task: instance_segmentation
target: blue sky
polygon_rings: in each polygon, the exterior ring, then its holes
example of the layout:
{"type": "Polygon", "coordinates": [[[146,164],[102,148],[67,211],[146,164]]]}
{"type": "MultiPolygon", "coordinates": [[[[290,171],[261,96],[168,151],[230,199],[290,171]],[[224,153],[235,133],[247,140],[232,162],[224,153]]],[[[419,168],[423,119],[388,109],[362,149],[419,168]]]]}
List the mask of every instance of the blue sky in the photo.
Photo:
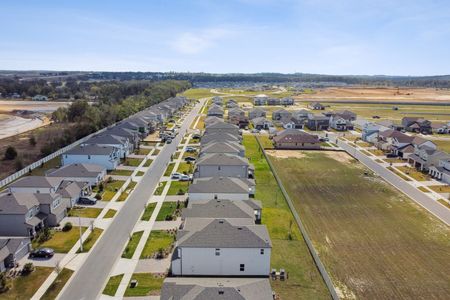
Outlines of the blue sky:
{"type": "Polygon", "coordinates": [[[212,1],[200,0],[132,1],[7,1],[1,1],[0,36],[0,69],[18,69],[132,71],[180,71],[229,73],[236,72],[264,72],[342,74],[433,75],[450,73],[450,1],[417,0],[307,0],[301,1],[279,0],[230,0],[212,1]]]}

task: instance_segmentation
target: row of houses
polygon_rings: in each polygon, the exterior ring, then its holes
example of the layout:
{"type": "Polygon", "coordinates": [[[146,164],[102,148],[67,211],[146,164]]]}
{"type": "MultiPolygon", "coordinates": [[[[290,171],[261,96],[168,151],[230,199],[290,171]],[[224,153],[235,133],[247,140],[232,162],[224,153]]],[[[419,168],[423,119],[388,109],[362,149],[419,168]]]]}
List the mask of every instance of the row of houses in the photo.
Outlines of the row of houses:
{"type": "Polygon", "coordinates": [[[450,184],[450,155],[447,153],[438,149],[437,145],[431,141],[418,136],[410,135],[389,127],[384,124],[366,122],[362,128],[362,139],[367,142],[371,143],[379,149],[385,151],[405,160],[413,166],[423,172],[427,172],[434,178],[450,184]]]}
{"type": "Polygon", "coordinates": [[[266,226],[261,224],[262,211],[261,202],[254,200],[255,186],[253,178],[253,167],[245,157],[245,150],[242,144],[242,137],[238,126],[224,122],[220,117],[210,116],[205,119],[205,132],[201,139],[199,153],[193,180],[188,192],[188,207],[182,210],[182,224],[177,234],[176,243],[171,260],[171,277],[165,279],[161,293],[161,300],[178,299],[274,299],[268,278],[270,272],[271,242],[266,226]]]}
{"type": "Polygon", "coordinates": [[[126,157],[134,151],[142,139],[154,130],[162,122],[173,116],[176,112],[187,104],[188,100],[183,97],[175,97],[166,100],[143,111],[103,131],[61,155],[61,167],[49,170],[42,176],[25,176],[11,183],[4,192],[0,194],[0,270],[12,265],[26,253],[30,250],[30,240],[36,237],[44,227],[57,227],[67,215],[69,209],[73,207],[81,197],[90,196],[93,187],[104,181],[108,170],[114,170],[119,164],[121,159],[126,157]],[[19,247],[14,250],[12,245],[19,247]],[[27,247],[21,247],[24,242],[27,247]]]}

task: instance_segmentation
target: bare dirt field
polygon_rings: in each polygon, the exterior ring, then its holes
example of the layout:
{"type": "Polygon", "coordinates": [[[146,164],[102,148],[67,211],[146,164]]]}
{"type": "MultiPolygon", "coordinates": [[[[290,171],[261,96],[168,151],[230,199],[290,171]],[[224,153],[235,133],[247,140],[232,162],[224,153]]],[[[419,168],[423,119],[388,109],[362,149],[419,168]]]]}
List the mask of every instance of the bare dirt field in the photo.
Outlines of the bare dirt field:
{"type": "Polygon", "coordinates": [[[304,94],[294,97],[295,99],[302,100],[320,99],[320,101],[346,100],[350,101],[365,100],[369,102],[372,101],[386,101],[425,102],[440,102],[438,101],[446,102],[450,101],[450,89],[418,88],[396,88],[354,87],[330,87],[332,88],[315,89],[313,94],[304,94]]]}
{"type": "Polygon", "coordinates": [[[0,112],[6,113],[11,112],[15,110],[26,110],[30,111],[37,112],[49,113],[54,111],[60,107],[64,107],[68,106],[72,102],[65,102],[41,101],[7,100],[0,100],[0,112]]]}

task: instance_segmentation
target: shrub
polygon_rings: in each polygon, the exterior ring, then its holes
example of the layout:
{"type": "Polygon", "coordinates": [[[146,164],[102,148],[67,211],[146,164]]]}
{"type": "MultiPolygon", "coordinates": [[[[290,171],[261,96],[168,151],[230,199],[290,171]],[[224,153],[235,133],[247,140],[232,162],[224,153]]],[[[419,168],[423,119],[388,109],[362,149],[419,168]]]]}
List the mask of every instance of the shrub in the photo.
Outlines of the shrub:
{"type": "Polygon", "coordinates": [[[95,196],[95,199],[100,200],[102,199],[102,195],[99,193],[98,192],[95,196]]]}
{"type": "Polygon", "coordinates": [[[177,193],[177,195],[183,195],[186,193],[181,189],[179,189],[177,193]]]}
{"type": "Polygon", "coordinates": [[[2,293],[6,292],[10,289],[12,288],[12,283],[11,279],[6,276],[6,273],[0,273],[0,293],[2,293]]]}
{"type": "Polygon", "coordinates": [[[4,157],[5,160],[12,160],[16,158],[17,156],[17,152],[15,148],[11,146],[8,146],[5,152],[4,157]]]}
{"type": "Polygon", "coordinates": [[[168,221],[172,221],[173,220],[173,216],[171,215],[166,215],[165,220],[168,221]]]}
{"type": "Polygon", "coordinates": [[[33,263],[26,263],[23,268],[22,273],[23,275],[27,275],[34,271],[35,267],[34,267],[33,263]]]}
{"type": "Polygon", "coordinates": [[[37,239],[39,243],[43,243],[51,238],[52,234],[51,230],[47,227],[45,227],[38,237],[37,239]]]}
{"type": "Polygon", "coordinates": [[[102,182],[100,182],[98,188],[101,193],[104,189],[104,183],[102,182]]]}
{"type": "Polygon", "coordinates": [[[34,145],[35,147],[37,143],[35,137],[33,136],[32,135],[29,139],[29,144],[34,147],[34,145]]]}
{"type": "Polygon", "coordinates": [[[66,222],[62,229],[62,231],[66,232],[71,230],[73,226],[71,222],[67,222],[67,224],[66,222]]]}

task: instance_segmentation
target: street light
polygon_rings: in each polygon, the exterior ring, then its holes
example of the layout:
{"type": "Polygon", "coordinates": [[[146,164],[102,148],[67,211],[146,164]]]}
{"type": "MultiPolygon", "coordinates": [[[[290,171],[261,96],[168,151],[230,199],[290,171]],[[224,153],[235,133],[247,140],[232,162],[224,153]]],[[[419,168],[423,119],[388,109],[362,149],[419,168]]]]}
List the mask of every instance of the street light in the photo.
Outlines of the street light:
{"type": "Polygon", "coordinates": [[[80,252],[83,252],[83,246],[82,237],[81,222],[81,218],[79,215],[78,219],[79,217],[79,231],[80,239],[79,237],[80,243],[80,252]]]}

